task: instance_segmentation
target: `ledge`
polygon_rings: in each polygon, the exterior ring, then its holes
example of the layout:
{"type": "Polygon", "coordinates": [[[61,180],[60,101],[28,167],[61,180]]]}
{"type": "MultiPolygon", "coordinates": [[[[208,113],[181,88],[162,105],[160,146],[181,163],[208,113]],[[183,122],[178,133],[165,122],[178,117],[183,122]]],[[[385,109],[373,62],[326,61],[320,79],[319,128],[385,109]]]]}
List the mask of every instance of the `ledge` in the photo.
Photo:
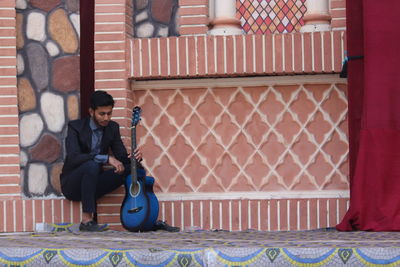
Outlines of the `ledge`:
{"type": "Polygon", "coordinates": [[[340,72],[345,50],[345,31],[332,31],[330,32],[253,35],[221,36],[192,36],[157,38],[137,38],[129,39],[127,45],[129,52],[129,77],[136,80],[147,79],[181,78],[220,77],[231,77],[265,75],[319,74],[340,72]]]}

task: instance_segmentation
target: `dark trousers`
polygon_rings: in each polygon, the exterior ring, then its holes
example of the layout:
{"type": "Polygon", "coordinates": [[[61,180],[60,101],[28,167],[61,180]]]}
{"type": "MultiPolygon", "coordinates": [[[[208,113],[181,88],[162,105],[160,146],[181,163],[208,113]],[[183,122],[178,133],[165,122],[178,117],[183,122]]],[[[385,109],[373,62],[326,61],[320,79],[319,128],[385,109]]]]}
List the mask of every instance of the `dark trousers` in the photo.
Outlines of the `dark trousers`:
{"type": "Polygon", "coordinates": [[[95,213],[96,211],[96,200],[106,194],[120,187],[124,182],[125,178],[130,172],[130,165],[125,165],[125,172],[121,174],[114,173],[114,169],[104,171],[99,163],[91,160],[84,163],[74,170],[66,175],[63,175],[62,180],[62,192],[67,199],[75,201],[82,201],[82,212],[95,213]]]}

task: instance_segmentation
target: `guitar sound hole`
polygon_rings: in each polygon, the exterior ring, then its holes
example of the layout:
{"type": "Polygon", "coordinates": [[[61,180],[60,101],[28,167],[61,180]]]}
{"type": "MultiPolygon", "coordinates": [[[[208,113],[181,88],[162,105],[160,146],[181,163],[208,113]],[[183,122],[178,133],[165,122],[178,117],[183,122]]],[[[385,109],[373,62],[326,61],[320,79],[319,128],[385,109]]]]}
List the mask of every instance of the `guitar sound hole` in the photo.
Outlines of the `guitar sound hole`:
{"type": "Polygon", "coordinates": [[[140,191],[140,187],[139,183],[135,183],[137,184],[131,184],[130,189],[130,193],[132,196],[136,196],[139,192],[140,191]]]}

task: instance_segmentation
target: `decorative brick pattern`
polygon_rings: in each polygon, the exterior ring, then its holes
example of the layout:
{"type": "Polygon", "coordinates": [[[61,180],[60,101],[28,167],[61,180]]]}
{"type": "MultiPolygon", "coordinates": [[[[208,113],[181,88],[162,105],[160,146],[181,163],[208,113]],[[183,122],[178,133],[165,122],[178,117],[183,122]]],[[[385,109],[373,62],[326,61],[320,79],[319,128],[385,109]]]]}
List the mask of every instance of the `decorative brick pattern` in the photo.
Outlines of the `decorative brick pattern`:
{"type": "Polygon", "coordinates": [[[237,17],[241,22],[243,30],[247,33],[263,34],[268,33],[284,33],[297,32],[304,23],[302,18],[307,10],[305,4],[306,0],[236,0],[237,12],[237,17]]]}
{"type": "MultiPolygon", "coordinates": [[[[240,19],[242,27],[246,33],[264,34],[265,33],[277,33],[298,32],[303,24],[303,17],[307,9],[305,4],[306,0],[301,0],[297,1],[293,0],[237,0],[237,18],[240,19]]],[[[330,0],[330,14],[332,18],[331,24],[332,30],[346,30],[346,0],[330,0]]]]}
{"type": "Polygon", "coordinates": [[[286,199],[267,200],[263,199],[207,200],[163,201],[160,204],[160,219],[164,220],[183,229],[194,227],[199,227],[203,229],[224,229],[232,231],[240,231],[249,229],[275,231],[306,230],[329,227],[333,227],[340,222],[348,207],[348,199],[331,199],[327,198],[305,199],[286,199]],[[329,206],[330,213],[325,212],[329,206]]]}
{"type": "Polygon", "coordinates": [[[0,218],[0,232],[11,232],[34,231],[37,223],[61,223],[66,222],[79,223],[81,220],[81,208],[79,202],[73,202],[63,199],[5,199],[7,200],[0,199],[0,214],[2,215],[0,218]]]}
{"type": "Polygon", "coordinates": [[[282,196],[287,192],[295,192],[301,190],[321,192],[325,190],[348,190],[347,169],[348,142],[347,137],[347,109],[346,86],[340,79],[326,76],[310,77],[299,77],[292,79],[286,79],[282,77],[241,79],[227,79],[184,82],[134,83],[133,87],[137,104],[143,108],[143,118],[139,129],[141,138],[139,144],[143,146],[146,157],[145,165],[149,173],[157,177],[157,190],[164,193],[247,192],[267,192],[280,191],[282,196]]]}
{"type": "MultiPolygon", "coordinates": [[[[145,159],[144,164],[149,174],[156,177],[155,191],[160,201],[160,218],[180,227],[196,226],[237,230],[251,228],[265,230],[310,229],[335,226],[347,210],[348,182],[346,116],[347,112],[346,85],[335,76],[298,76],[295,80],[287,78],[251,78],[219,80],[163,81],[132,82],[135,102],[143,108],[143,118],[138,128],[139,145],[143,148],[145,159]],[[211,216],[208,210],[213,206],[211,216]]],[[[121,188],[99,201],[99,213],[101,222],[110,222],[115,229],[122,229],[119,222],[119,208],[125,192],[121,188]]]]}
{"type": "MultiPolygon", "coordinates": [[[[159,198],[159,219],[165,221],[182,229],[187,229],[193,227],[205,229],[223,229],[233,231],[238,231],[250,229],[268,231],[304,230],[308,230],[320,228],[333,227],[340,222],[348,209],[349,201],[348,197],[332,198],[290,198],[280,197],[275,199],[259,198],[248,199],[243,196],[231,199],[217,199],[210,197],[206,199],[191,199],[171,200],[166,197],[159,198]]],[[[101,221],[109,223],[112,229],[123,230],[119,220],[119,211],[120,207],[119,203],[112,204],[113,200],[109,197],[106,201],[101,202],[98,209],[101,221]]],[[[112,197],[118,201],[124,196],[120,195],[116,195],[112,197]]]]}
{"type": "Polygon", "coordinates": [[[345,33],[340,31],[333,32],[303,33],[262,35],[214,36],[197,36],[144,39],[131,39],[132,58],[130,62],[131,66],[130,76],[137,79],[148,78],[173,77],[200,77],[215,76],[222,77],[226,76],[261,75],[299,74],[312,73],[340,73],[345,47],[345,33]]]}

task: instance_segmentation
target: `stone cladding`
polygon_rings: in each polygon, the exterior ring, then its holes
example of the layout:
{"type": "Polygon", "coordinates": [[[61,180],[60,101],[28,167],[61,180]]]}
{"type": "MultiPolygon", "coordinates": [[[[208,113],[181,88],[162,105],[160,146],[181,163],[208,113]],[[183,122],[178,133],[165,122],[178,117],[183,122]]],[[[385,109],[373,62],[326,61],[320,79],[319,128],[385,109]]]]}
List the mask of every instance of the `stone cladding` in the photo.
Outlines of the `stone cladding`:
{"type": "Polygon", "coordinates": [[[133,15],[134,35],[136,37],[143,37],[147,38],[152,37],[157,37],[178,36],[177,22],[178,18],[178,0],[136,0],[138,1],[133,1],[134,5],[133,7],[134,11],[133,15]]]}
{"type": "Polygon", "coordinates": [[[79,0],[55,0],[41,1],[37,0],[25,1],[16,1],[17,15],[17,57],[19,118],[21,157],[21,176],[23,194],[29,197],[39,197],[51,195],[61,196],[60,190],[59,177],[62,165],[64,151],[62,141],[65,137],[67,121],[77,119],[79,115],[80,70],[79,65],[79,0]]]}

